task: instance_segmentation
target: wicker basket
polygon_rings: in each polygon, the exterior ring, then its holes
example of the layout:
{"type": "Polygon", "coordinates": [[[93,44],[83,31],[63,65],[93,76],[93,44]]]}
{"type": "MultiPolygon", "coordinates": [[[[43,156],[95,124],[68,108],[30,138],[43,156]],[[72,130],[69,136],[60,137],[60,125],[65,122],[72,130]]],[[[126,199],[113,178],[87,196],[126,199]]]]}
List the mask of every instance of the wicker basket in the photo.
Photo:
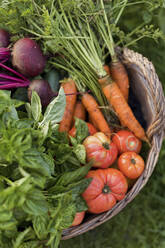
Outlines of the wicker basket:
{"type": "Polygon", "coordinates": [[[129,75],[131,87],[134,93],[141,104],[142,112],[146,122],[146,131],[150,141],[151,141],[151,147],[148,156],[145,169],[143,173],[140,178],[139,178],[123,200],[119,202],[110,210],[104,213],[97,215],[92,215],[84,220],[84,221],[81,225],[64,230],[63,233],[62,239],[68,239],[74,237],[90,230],[100,225],[119,213],[130,202],[135,198],[140,191],[145,185],[149,179],[156,165],[161,147],[164,135],[165,127],[165,98],[163,94],[163,90],[160,82],[154,68],[152,63],[148,61],[148,59],[144,57],[140,54],[128,49],[124,49],[122,53],[118,48],[117,52],[120,58],[125,65],[127,69],[129,75]]]}

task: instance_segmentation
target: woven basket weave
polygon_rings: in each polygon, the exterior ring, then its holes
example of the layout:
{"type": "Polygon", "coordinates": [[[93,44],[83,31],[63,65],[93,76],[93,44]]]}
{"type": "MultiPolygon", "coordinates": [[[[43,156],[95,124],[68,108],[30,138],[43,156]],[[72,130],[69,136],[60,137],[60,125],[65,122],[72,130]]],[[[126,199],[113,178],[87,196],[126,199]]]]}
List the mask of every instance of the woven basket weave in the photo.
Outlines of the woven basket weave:
{"type": "Polygon", "coordinates": [[[154,68],[153,64],[140,54],[128,49],[124,49],[122,53],[119,48],[117,51],[119,57],[123,63],[125,65],[129,75],[131,87],[134,93],[141,104],[142,112],[147,125],[146,132],[149,139],[151,143],[151,147],[148,155],[145,169],[143,173],[140,178],[139,178],[123,200],[119,202],[110,210],[104,213],[97,215],[92,215],[87,219],[80,225],[75,227],[69,228],[63,231],[62,239],[68,239],[74,237],[90,230],[100,225],[119,213],[130,202],[135,198],[140,191],[145,185],[149,179],[156,165],[161,147],[164,135],[165,127],[165,99],[162,87],[154,68]]]}

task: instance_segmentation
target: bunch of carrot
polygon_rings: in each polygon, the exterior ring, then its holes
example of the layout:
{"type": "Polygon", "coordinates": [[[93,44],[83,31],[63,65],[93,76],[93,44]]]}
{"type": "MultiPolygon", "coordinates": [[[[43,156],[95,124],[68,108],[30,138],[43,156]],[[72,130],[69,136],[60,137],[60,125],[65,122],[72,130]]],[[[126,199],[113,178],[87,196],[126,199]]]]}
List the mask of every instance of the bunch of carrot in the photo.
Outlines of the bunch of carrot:
{"type": "MultiPolygon", "coordinates": [[[[123,91],[120,87],[120,83],[124,83],[128,92],[129,87],[129,83],[128,76],[123,64],[118,60],[112,68],[107,66],[106,69],[109,68],[108,73],[106,76],[98,80],[98,81],[101,86],[102,90],[106,97],[109,103],[114,109],[120,121],[124,127],[126,127],[135,134],[135,136],[142,140],[147,141],[147,136],[146,138],[145,132],[143,128],[135,117],[128,103],[123,91]],[[109,76],[112,75],[113,79],[109,76]],[[116,81],[115,78],[119,78],[116,81]]],[[[94,97],[90,94],[86,92],[81,94],[81,98],[77,99],[77,91],[76,82],[70,78],[63,80],[62,86],[66,95],[66,107],[64,115],[59,127],[59,131],[64,132],[69,132],[74,123],[74,118],[76,117],[85,120],[87,111],[90,121],[97,129],[105,134],[109,137],[111,137],[112,131],[103,114],[97,102],[94,97]]]]}
{"type": "Polygon", "coordinates": [[[100,131],[104,133],[105,133],[109,138],[111,134],[111,130],[107,122],[104,117],[103,113],[101,111],[97,102],[94,97],[90,94],[86,92],[81,94],[81,96],[80,101],[77,97],[77,91],[76,84],[73,79],[68,78],[63,81],[61,86],[62,86],[66,95],[66,107],[62,121],[60,122],[59,131],[64,132],[69,132],[74,123],[74,118],[76,117],[80,119],[85,120],[86,118],[86,112],[87,112],[89,116],[90,116],[95,127],[100,131]]]}

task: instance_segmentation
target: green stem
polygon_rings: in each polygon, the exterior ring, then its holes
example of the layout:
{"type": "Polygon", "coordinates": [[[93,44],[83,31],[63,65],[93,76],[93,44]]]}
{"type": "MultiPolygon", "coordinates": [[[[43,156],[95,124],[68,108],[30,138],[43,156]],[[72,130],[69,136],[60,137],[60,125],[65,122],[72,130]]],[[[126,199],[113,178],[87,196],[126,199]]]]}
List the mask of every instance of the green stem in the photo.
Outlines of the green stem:
{"type": "Polygon", "coordinates": [[[125,0],[119,13],[116,19],[115,20],[114,24],[117,25],[118,22],[127,4],[128,0],[125,0]]]}
{"type": "MultiPolygon", "coordinates": [[[[114,42],[111,32],[110,28],[110,24],[109,24],[105,9],[105,7],[103,1],[104,0],[99,0],[101,1],[101,5],[104,13],[104,17],[107,30],[107,31],[109,38],[110,42],[108,42],[108,47],[110,54],[112,58],[112,60],[115,60],[116,58],[116,56],[114,48],[114,42]]],[[[106,42],[108,39],[105,39],[106,42]]]]}

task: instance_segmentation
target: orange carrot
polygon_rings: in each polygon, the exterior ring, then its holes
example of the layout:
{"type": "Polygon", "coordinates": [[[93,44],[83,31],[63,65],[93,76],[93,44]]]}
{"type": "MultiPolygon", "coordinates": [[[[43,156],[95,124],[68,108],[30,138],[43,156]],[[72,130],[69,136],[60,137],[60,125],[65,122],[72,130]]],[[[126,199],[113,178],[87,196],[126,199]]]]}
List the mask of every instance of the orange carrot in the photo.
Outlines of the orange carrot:
{"type": "Polygon", "coordinates": [[[84,106],[80,100],[79,99],[76,103],[74,112],[73,116],[73,120],[72,124],[73,126],[75,122],[74,117],[78,118],[82,120],[85,120],[86,116],[86,111],[84,107],[84,106]]]}
{"type": "Polygon", "coordinates": [[[106,63],[103,67],[107,74],[110,75],[110,68],[106,63]]]}
{"type": "Polygon", "coordinates": [[[129,81],[127,72],[124,66],[121,62],[122,61],[116,60],[115,60],[111,62],[110,67],[110,72],[113,80],[116,82],[120,89],[123,95],[128,102],[129,88],[129,81]]]}
{"type": "Polygon", "coordinates": [[[110,137],[111,133],[110,127],[109,127],[107,122],[104,117],[100,109],[98,104],[93,96],[87,93],[85,93],[82,95],[82,99],[81,99],[84,106],[88,112],[92,119],[96,125],[99,131],[103,132],[103,133],[109,137],[110,137]]]}
{"type": "Polygon", "coordinates": [[[96,125],[96,124],[95,120],[93,120],[91,115],[89,113],[89,123],[90,123],[97,129],[98,129],[96,125]]]}
{"type": "Polygon", "coordinates": [[[140,124],[135,117],[131,109],[123,95],[120,89],[116,83],[107,75],[107,76],[101,79],[99,79],[99,82],[102,88],[102,90],[103,92],[110,104],[114,109],[118,116],[120,121],[124,124],[124,126],[128,127],[130,131],[131,131],[139,138],[145,141],[148,141],[144,130],[140,124]]]}
{"type": "Polygon", "coordinates": [[[68,78],[68,79],[63,80],[62,86],[64,90],[65,94],[73,94],[71,95],[66,95],[66,105],[63,118],[61,122],[60,121],[59,130],[61,132],[68,132],[70,130],[73,118],[74,111],[77,97],[76,95],[77,91],[75,83],[72,79],[68,78]]]}

